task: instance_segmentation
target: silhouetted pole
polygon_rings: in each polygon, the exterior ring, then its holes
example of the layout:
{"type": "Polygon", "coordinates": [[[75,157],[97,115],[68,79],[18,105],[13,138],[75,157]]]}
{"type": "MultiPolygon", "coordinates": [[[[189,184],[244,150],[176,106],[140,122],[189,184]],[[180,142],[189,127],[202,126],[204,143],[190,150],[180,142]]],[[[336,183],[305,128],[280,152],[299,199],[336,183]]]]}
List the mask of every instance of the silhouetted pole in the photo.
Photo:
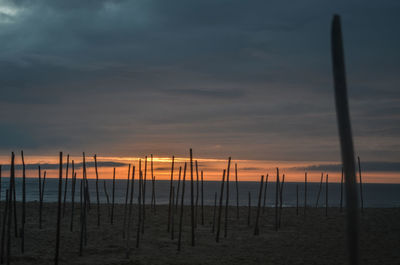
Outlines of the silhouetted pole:
{"type": "Polygon", "coordinates": [[[363,191],[362,186],[363,186],[362,183],[362,178],[361,169],[360,158],[358,155],[357,159],[358,157],[358,161],[359,175],[359,179],[360,191],[361,207],[361,213],[363,213],[364,209],[363,191]]]}
{"type": "Polygon", "coordinates": [[[191,245],[194,246],[195,246],[195,227],[194,210],[194,199],[193,180],[193,157],[192,150],[190,147],[190,161],[191,179],[191,245]]]}
{"type": "Polygon", "coordinates": [[[144,232],[144,223],[146,216],[146,210],[145,206],[146,204],[146,192],[147,174],[147,156],[145,156],[145,167],[144,178],[142,180],[143,185],[142,196],[143,203],[142,204],[143,211],[142,222],[143,224],[141,229],[142,235],[144,232]]]}
{"type": "Polygon", "coordinates": [[[172,208],[171,201],[172,187],[173,183],[173,179],[174,163],[174,156],[172,157],[171,172],[170,181],[169,198],[168,214],[167,231],[170,232],[170,228],[171,214],[171,206],[172,208]]]}
{"type": "Polygon", "coordinates": [[[237,169],[237,163],[235,163],[235,175],[236,191],[236,200],[237,208],[236,206],[237,210],[237,219],[239,219],[239,190],[237,169]]]}
{"type": "Polygon", "coordinates": [[[8,215],[9,197],[9,191],[7,188],[6,192],[5,205],[3,215],[2,229],[1,242],[1,248],[0,259],[0,263],[3,264],[4,262],[4,258],[5,240],[6,235],[7,219],[8,215]]]}
{"type": "Polygon", "coordinates": [[[319,188],[317,196],[316,204],[316,208],[318,208],[318,206],[320,195],[322,190],[323,178],[323,172],[321,172],[321,175],[319,188]]]}
{"type": "Polygon", "coordinates": [[[264,213],[266,205],[267,193],[268,182],[269,174],[266,175],[266,176],[264,188],[264,192],[263,205],[263,213],[264,213]]]}
{"type": "Polygon", "coordinates": [[[304,217],[306,217],[307,203],[307,172],[305,172],[304,190],[304,217]]]}
{"type": "Polygon", "coordinates": [[[112,225],[113,224],[114,214],[115,197],[115,167],[113,170],[113,174],[112,191],[112,198],[111,213],[111,217],[110,221],[112,225]]]}
{"type": "Polygon", "coordinates": [[[217,202],[217,192],[215,192],[214,201],[213,219],[212,228],[211,232],[214,233],[215,231],[216,216],[217,202]]]}
{"type": "Polygon", "coordinates": [[[283,208],[283,191],[285,180],[285,174],[283,174],[282,179],[280,186],[280,198],[279,215],[279,219],[278,226],[280,229],[281,225],[281,220],[283,208]]]}
{"type": "Polygon", "coordinates": [[[72,160],[72,179],[71,196],[71,215],[70,230],[72,233],[73,229],[74,212],[75,204],[75,195],[76,177],[76,173],[74,171],[74,160],[72,160]]]}
{"type": "Polygon", "coordinates": [[[129,190],[130,172],[131,166],[130,163],[128,169],[127,182],[126,191],[125,202],[124,211],[123,228],[123,232],[122,237],[125,238],[126,225],[126,221],[128,208],[128,202],[129,190]]]}
{"type": "Polygon", "coordinates": [[[226,179],[226,201],[225,212],[224,235],[225,239],[227,237],[228,223],[229,204],[229,177],[230,171],[231,157],[229,157],[228,160],[227,172],[226,179]]]}
{"type": "Polygon", "coordinates": [[[259,218],[260,214],[261,202],[263,187],[264,176],[262,174],[260,182],[260,186],[258,200],[257,211],[255,225],[254,231],[254,235],[259,235],[259,218]]]}
{"type": "Polygon", "coordinates": [[[106,197],[107,205],[108,213],[108,217],[110,217],[111,216],[110,211],[110,204],[109,195],[108,195],[106,182],[107,181],[103,180],[103,184],[104,192],[106,197]]]}
{"type": "Polygon", "coordinates": [[[222,212],[223,196],[224,186],[225,178],[225,174],[226,170],[224,168],[223,173],[221,185],[220,199],[219,204],[218,218],[217,227],[216,240],[217,244],[219,242],[220,232],[221,218],[222,212]]]}
{"type": "Polygon", "coordinates": [[[100,226],[100,207],[99,190],[98,184],[99,180],[98,174],[97,161],[97,155],[94,155],[95,168],[96,180],[96,190],[97,208],[97,226],[100,226]]]}
{"type": "Polygon", "coordinates": [[[12,205],[12,198],[13,200],[12,193],[13,183],[15,175],[15,164],[14,166],[15,160],[15,156],[13,151],[12,153],[11,159],[10,174],[9,197],[8,200],[8,211],[9,209],[7,224],[7,246],[6,255],[7,259],[6,260],[8,265],[10,264],[11,256],[11,236],[12,216],[12,210],[13,212],[12,205]]]}
{"type": "Polygon", "coordinates": [[[279,181],[279,169],[277,168],[276,184],[275,199],[275,230],[278,231],[278,210],[279,210],[278,206],[279,198],[279,186],[280,188],[279,181]]]}
{"type": "Polygon", "coordinates": [[[154,178],[153,163],[153,154],[151,154],[151,172],[152,188],[151,203],[151,207],[154,211],[154,198],[155,200],[154,191],[154,178]]]}
{"type": "Polygon", "coordinates": [[[343,187],[344,175],[343,166],[342,169],[341,179],[340,190],[340,212],[342,212],[343,208],[343,187]]]}
{"type": "Polygon", "coordinates": [[[196,175],[196,194],[195,211],[195,228],[197,228],[198,218],[198,209],[199,193],[199,182],[198,165],[197,160],[195,161],[196,175]]]}
{"type": "Polygon", "coordinates": [[[63,208],[62,217],[64,217],[65,216],[66,202],[67,193],[68,179],[69,160],[69,154],[67,154],[67,158],[66,171],[65,180],[64,193],[63,204],[63,208]]]}
{"type": "Polygon", "coordinates": [[[331,35],[333,69],[335,93],[335,100],[341,148],[342,163],[344,169],[346,188],[346,206],[348,243],[349,261],[350,264],[355,265],[359,264],[358,251],[358,200],[355,175],[355,164],[353,144],[347,94],[347,90],[345,72],[345,68],[340,17],[337,15],[333,16],[331,35]]]}
{"type": "Polygon", "coordinates": [[[180,251],[181,249],[182,232],[183,220],[184,203],[185,185],[185,181],[187,164],[186,161],[184,165],[184,170],[182,182],[182,187],[181,204],[180,219],[179,224],[179,228],[178,245],[177,250],[180,251]]]}
{"type": "MultiPolygon", "coordinates": [[[[139,248],[140,238],[140,231],[142,220],[141,222],[142,215],[141,217],[142,211],[141,203],[142,201],[141,197],[142,195],[142,172],[143,171],[139,170],[139,183],[138,202],[138,218],[137,229],[136,248],[139,248]]],[[[141,170],[141,161],[139,161],[139,167],[141,170]]]]}
{"type": "Polygon", "coordinates": [[[39,229],[42,229],[42,200],[41,202],[42,193],[41,176],[41,168],[39,164],[38,169],[38,180],[39,196],[39,229]]]}
{"type": "Polygon", "coordinates": [[[58,264],[59,255],[60,237],[61,214],[62,196],[62,183],[63,163],[63,156],[62,152],[60,152],[59,165],[59,173],[58,192],[58,202],[57,217],[56,236],[56,241],[55,258],[54,260],[56,265],[58,264]]]}
{"type": "Polygon", "coordinates": [[[326,174],[326,208],[325,215],[328,216],[328,174],[326,174]]]}
{"type": "Polygon", "coordinates": [[[22,150],[21,152],[21,156],[23,169],[22,176],[23,174],[22,191],[22,208],[21,233],[21,252],[24,253],[25,239],[25,230],[26,210],[26,175],[25,168],[24,155],[22,150]]]}
{"type": "Polygon", "coordinates": [[[135,165],[132,165],[132,174],[130,192],[130,196],[128,214],[128,225],[125,233],[127,233],[127,239],[126,244],[127,252],[126,257],[129,258],[130,251],[130,247],[129,245],[130,241],[130,237],[132,220],[132,207],[133,203],[134,187],[135,165]]]}
{"type": "Polygon", "coordinates": [[[176,198],[175,209],[177,213],[179,201],[179,193],[180,189],[181,175],[182,168],[180,165],[179,169],[178,182],[176,194],[176,198]]]}
{"type": "Polygon", "coordinates": [[[175,204],[175,188],[173,185],[172,189],[171,198],[171,205],[172,203],[171,212],[171,240],[174,240],[175,233],[174,228],[175,227],[174,223],[175,207],[173,207],[175,204]]]}
{"type": "Polygon", "coordinates": [[[203,170],[201,170],[201,225],[204,225],[204,191],[203,174],[203,170]]]}
{"type": "Polygon", "coordinates": [[[2,187],[2,166],[0,163],[0,201],[2,200],[1,193],[2,195],[1,191],[2,187]]]}

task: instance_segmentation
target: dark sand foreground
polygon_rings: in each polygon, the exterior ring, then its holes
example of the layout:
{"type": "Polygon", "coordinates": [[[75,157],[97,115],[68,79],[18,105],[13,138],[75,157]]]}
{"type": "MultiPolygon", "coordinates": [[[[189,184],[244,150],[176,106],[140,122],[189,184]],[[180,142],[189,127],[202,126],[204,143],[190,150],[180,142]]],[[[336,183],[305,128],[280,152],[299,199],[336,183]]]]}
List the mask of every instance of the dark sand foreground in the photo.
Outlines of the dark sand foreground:
{"type": "MultiPolygon", "coordinates": [[[[69,231],[70,217],[70,205],[68,205],[66,214],[62,221],[61,242],[59,264],[343,264],[347,263],[344,214],[336,208],[330,208],[326,218],[324,208],[309,208],[305,219],[303,207],[297,217],[295,208],[283,208],[281,228],[277,233],[274,229],[274,208],[267,208],[260,220],[260,236],[253,236],[256,208],[253,209],[251,227],[247,227],[247,207],[240,207],[240,219],[236,220],[236,208],[232,207],[229,213],[228,235],[226,239],[222,230],[220,243],[216,243],[215,236],[211,231],[213,207],[205,207],[205,226],[199,224],[196,232],[196,247],[191,247],[190,224],[190,207],[185,207],[182,251],[178,253],[177,248],[178,224],[175,229],[175,241],[167,232],[167,220],[168,206],[157,206],[156,214],[147,207],[145,230],[139,249],[135,248],[136,237],[137,209],[134,204],[134,226],[131,233],[132,237],[130,255],[130,259],[126,259],[126,240],[122,240],[123,205],[116,206],[114,226],[110,224],[106,205],[102,205],[101,227],[97,227],[96,205],[92,204],[89,214],[88,231],[88,243],[84,250],[83,256],[79,257],[79,205],[77,205],[73,232],[69,231]]],[[[400,264],[400,208],[390,209],[366,209],[361,217],[360,232],[361,264],[400,264]]],[[[47,202],[44,206],[43,230],[38,228],[38,203],[27,203],[26,237],[25,254],[20,254],[20,240],[12,236],[12,264],[54,264],[57,204],[47,202]]],[[[20,225],[21,216],[20,211],[17,217],[20,225]]],[[[222,217],[222,229],[224,217],[222,217]]]]}

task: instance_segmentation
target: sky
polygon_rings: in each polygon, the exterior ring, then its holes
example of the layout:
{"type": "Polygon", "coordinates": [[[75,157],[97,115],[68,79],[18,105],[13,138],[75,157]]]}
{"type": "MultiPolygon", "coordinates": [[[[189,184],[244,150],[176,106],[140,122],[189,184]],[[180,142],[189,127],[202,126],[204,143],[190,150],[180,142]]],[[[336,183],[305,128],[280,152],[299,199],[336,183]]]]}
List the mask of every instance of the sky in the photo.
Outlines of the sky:
{"type": "Polygon", "coordinates": [[[375,171],[390,172],[392,181],[398,179],[400,148],[400,54],[399,50],[400,2],[395,0],[371,1],[256,1],[174,0],[122,1],[0,0],[0,162],[9,161],[9,152],[22,150],[34,160],[41,156],[57,156],[59,150],[78,156],[84,151],[106,157],[143,157],[150,154],[160,157],[187,157],[189,148],[193,148],[196,158],[226,159],[230,156],[237,161],[279,161],[275,164],[292,162],[291,168],[308,161],[301,170],[341,163],[334,104],[330,48],[330,25],[333,14],[341,14],[342,20],[351,115],[356,153],[370,165],[378,165],[375,171]]]}

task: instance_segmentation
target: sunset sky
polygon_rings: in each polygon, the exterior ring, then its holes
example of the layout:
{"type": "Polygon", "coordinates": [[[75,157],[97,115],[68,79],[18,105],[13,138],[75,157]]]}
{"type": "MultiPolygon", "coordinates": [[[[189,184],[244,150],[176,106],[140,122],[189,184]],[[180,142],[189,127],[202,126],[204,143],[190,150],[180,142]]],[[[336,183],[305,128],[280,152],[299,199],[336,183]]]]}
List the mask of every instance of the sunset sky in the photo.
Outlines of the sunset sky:
{"type": "MultiPolygon", "coordinates": [[[[356,152],[365,163],[366,181],[400,183],[400,34],[400,1],[395,1],[256,1],[174,0],[122,1],[0,0],[0,164],[8,164],[11,151],[16,152],[17,159],[22,148],[27,156],[27,163],[57,163],[58,152],[71,153],[80,163],[82,151],[87,152],[90,162],[95,153],[106,162],[137,163],[137,158],[152,154],[168,160],[158,162],[159,174],[166,176],[172,155],[187,159],[190,147],[210,179],[219,178],[229,156],[237,163],[245,180],[257,180],[260,174],[272,173],[278,165],[295,181],[301,179],[307,169],[317,182],[321,171],[336,171],[333,179],[339,178],[338,165],[340,158],[334,103],[329,34],[332,15],[336,12],[342,16],[353,132],[356,152]]],[[[128,168],[125,164],[117,169],[125,176],[128,168]]],[[[104,168],[104,175],[110,177],[111,168],[104,168]]]]}

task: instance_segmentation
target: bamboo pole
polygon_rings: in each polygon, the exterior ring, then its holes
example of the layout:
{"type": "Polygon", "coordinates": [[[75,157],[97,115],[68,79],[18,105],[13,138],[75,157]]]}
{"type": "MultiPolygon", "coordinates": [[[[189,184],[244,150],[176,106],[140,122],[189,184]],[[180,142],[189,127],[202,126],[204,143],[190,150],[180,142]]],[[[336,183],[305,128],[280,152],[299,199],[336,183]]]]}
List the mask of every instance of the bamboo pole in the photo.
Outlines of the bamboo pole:
{"type": "Polygon", "coordinates": [[[228,224],[229,202],[229,185],[230,187],[229,179],[230,167],[231,161],[231,157],[229,157],[228,160],[227,172],[226,177],[226,198],[225,215],[224,232],[224,238],[228,237],[227,236],[228,230],[228,224]]]}
{"type": "Polygon", "coordinates": [[[278,225],[280,229],[281,226],[281,222],[283,207],[283,191],[285,180],[285,174],[283,174],[282,179],[280,186],[280,198],[279,215],[279,220],[278,225]]]}
{"type": "Polygon", "coordinates": [[[193,155],[191,147],[190,149],[190,161],[191,179],[191,245],[194,246],[195,246],[195,227],[194,210],[194,199],[193,180],[193,155]]]}
{"type": "Polygon", "coordinates": [[[94,158],[95,165],[96,183],[96,190],[97,208],[97,226],[100,226],[100,207],[99,190],[98,184],[99,180],[98,172],[97,161],[97,156],[95,153],[94,158]]]}
{"type": "Polygon", "coordinates": [[[237,219],[239,219],[239,187],[238,180],[237,167],[237,163],[235,163],[235,175],[236,191],[236,204],[237,208],[236,206],[237,214],[237,219]]]}
{"type": "Polygon", "coordinates": [[[360,192],[361,212],[362,214],[364,211],[364,205],[363,194],[363,190],[362,186],[363,186],[362,182],[361,165],[360,161],[360,157],[359,156],[357,157],[358,161],[359,177],[360,192]]]}
{"type": "Polygon", "coordinates": [[[174,240],[175,233],[174,228],[175,227],[174,223],[175,207],[173,207],[175,204],[175,188],[173,185],[172,189],[171,198],[171,202],[173,206],[171,208],[171,240],[174,240]]]}
{"type": "Polygon", "coordinates": [[[187,163],[185,161],[184,168],[182,183],[182,187],[181,204],[180,216],[179,227],[178,245],[177,250],[180,251],[181,249],[182,231],[183,221],[184,203],[185,186],[185,182],[186,174],[187,163]]]}
{"type": "Polygon", "coordinates": [[[134,185],[135,167],[136,166],[132,165],[132,176],[130,192],[130,197],[128,213],[128,219],[127,236],[126,244],[127,252],[126,257],[128,260],[130,253],[130,245],[129,247],[130,237],[131,228],[132,218],[132,207],[133,203],[134,185]]]}
{"type": "Polygon", "coordinates": [[[320,195],[322,190],[323,178],[323,172],[321,172],[321,176],[319,188],[317,196],[316,204],[316,208],[318,208],[318,206],[320,195]]]}
{"type": "Polygon", "coordinates": [[[347,95],[347,90],[343,47],[340,17],[335,15],[332,22],[331,37],[333,70],[335,94],[335,100],[337,117],[341,148],[341,154],[345,177],[346,189],[346,200],[347,232],[348,243],[349,261],[350,264],[355,265],[359,264],[358,247],[358,199],[356,186],[354,153],[348,102],[347,95]]]}
{"type": "Polygon", "coordinates": [[[181,173],[182,168],[180,165],[179,169],[178,182],[176,196],[177,200],[176,198],[175,210],[177,211],[179,202],[179,193],[180,189],[181,173]]]}
{"type": "Polygon", "coordinates": [[[142,221],[143,223],[141,232],[144,233],[144,223],[146,215],[146,206],[145,208],[146,203],[145,198],[146,200],[146,192],[147,174],[147,156],[145,156],[145,166],[144,179],[142,181],[143,185],[142,198],[143,202],[142,204],[143,212],[142,221]]]}
{"type": "Polygon", "coordinates": [[[196,175],[196,194],[195,211],[195,228],[197,228],[198,218],[198,209],[199,193],[199,181],[198,164],[196,159],[195,163],[196,175]]]}
{"type": "Polygon", "coordinates": [[[88,238],[87,231],[87,213],[89,209],[90,211],[90,204],[89,187],[87,178],[87,174],[85,158],[85,154],[83,151],[83,176],[84,184],[83,182],[84,194],[84,205],[83,210],[84,208],[83,215],[83,226],[84,240],[84,244],[86,247],[88,238]]]}
{"type": "Polygon", "coordinates": [[[65,179],[64,194],[63,202],[62,217],[66,216],[65,215],[66,203],[67,192],[68,182],[68,177],[69,161],[69,154],[67,154],[67,158],[66,171],[65,179]]]}
{"type": "Polygon", "coordinates": [[[142,197],[142,175],[141,166],[141,162],[139,159],[139,182],[138,203],[138,216],[137,231],[136,244],[136,248],[139,248],[140,240],[140,233],[142,221],[141,222],[142,214],[142,209],[141,204],[142,200],[141,195],[142,197]]]}
{"type": "Polygon", "coordinates": [[[124,212],[123,225],[123,229],[122,238],[125,238],[126,222],[128,207],[129,188],[130,176],[130,171],[131,167],[130,163],[128,168],[127,183],[126,190],[125,201],[124,212]]]}
{"type": "Polygon", "coordinates": [[[168,213],[167,230],[169,232],[170,232],[170,228],[171,212],[171,206],[172,208],[171,201],[171,197],[172,189],[173,179],[174,163],[174,156],[172,156],[171,174],[170,181],[169,199],[168,213]]]}
{"type": "Polygon", "coordinates": [[[248,220],[247,224],[249,228],[250,227],[251,221],[251,194],[252,193],[248,192],[248,218],[247,222],[248,220]]]}
{"type": "Polygon", "coordinates": [[[203,170],[201,170],[201,225],[204,225],[204,187],[203,174],[203,170]]]}
{"type": "Polygon", "coordinates": [[[107,190],[106,182],[107,181],[103,180],[103,184],[104,192],[106,197],[107,205],[108,213],[108,217],[110,217],[111,216],[110,211],[110,203],[109,196],[107,190]]]}
{"type": "Polygon", "coordinates": [[[217,202],[217,192],[215,192],[214,201],[213,219],[212,228],[211,232],[214,233],[215,231],[216,216],[217,202]]]}
{"type": "Polygon", "coordinates": [[[74,171],[74,162],[72,159],[72,174],[73,178],[72,180],[71,195],[71,215],[70,230],[72,233],[73,229],[74,211],[75,205],[75,195],[76,177],[76,173],[74,171]]]}
{"type": "Polygon", "coordinates": [[[344,177],[343,166],[342,169],[341,179],[340,190],[340,212],[342,212],[343,208],[343,185],[344,177]]]}
{"type": "Polygon", "coordinates": [[[152,188],[151,203],[151,207],[154,211],[154,179],[153,164],[153,154],[151,154],[151,172],[152,188]]]}
{"type": "Polygon", "coordinates": [[[269,174],[267,173],[265,181],[264,190],[263,206],[263,213],[262,211],[263,215],[265,210],[267,198],[267,192],[268,182],[269,174]]]}
{"type": "Polygon", "coordinates": [[[42,199],[41,201],[42,196],[42,192],[41,177],[41,168],[39,164],[38,169],[38,179],[39,187],[38,185],[39,189],[39,229],[42,229],[42,199]]]}
{"type": "Polygon", "coordinates": [[[24,155],[22,150],[21,152],[21,156],[23,169],[22,176],[23,174],[22,191],[22,207],[21,234],[21,252],[24,253],[25,249],[25,231],[26,211],[26,175],[25,168],[24,155]]]}
{"type": "Polygon", "coordinates": [[[220,233],[221,217],[222,213],[223,195],[224,188],[225,176],[226,171],[224,168],[223,173],[221,185],[221,188],[219,204],[218,219],[217,225],[216,242],[218,243],[219,241],[220,233]]]}
{"type": "Polygon", "coordinates": [[[328,174],[326,174],[326,201],[325,205],[326,203],[325,211],[325,215],[328,216],[328,174]]]}
{"type": "Polygon", "coordinates": [[[306,217],[307,203],[307,172],[305,172],[304,190],[304,217],[306,217]]]}
{"type": "Polygon", "coordinates": [[[3,264],[4,262],[4,248],[6,233],[6,228],[8,212],[9,198],[9,191],[7,188],[6,192],[5,205],[3,213],[2,231],[1,240],[1,246],[0,263],[3,264]]]}
{"type": "Polygon", "coordinates": [[[259,218],[260,214],[261,202],[263,187],[264,176],[262,174],[260,182],[260,187],[258,199],[257,211],[255,225],[254,231],[254,235],[259,235],[259,218]]]}
{"type": "MultiPolygon", "coordinates": [[[[13,195],[13,199],[12,200],[14,211],[13,210],[14,218],[14,229],[15,237],[18,238],[18,230],[17,213],[16,196],[15,179],[15,168],[14,171],[14,175],[12,176],[12,180],[11,185],[12,183],[11,195],[13,195]]],[[[14,158],[15,160],[15,156],[14,154],[14,158]]]]}
{"type": "Polygon", "coordinates": [[[54,259],[55,265],[57,265],[59,261],[59,256],[60,236],[61,216],[62,195],[62,185],[63,165],[63,154],[64,153],[60,152],[59,163],[59,173],[58,192],[58,202],[57,217],[56,236],[56,242],[55,257],[54,259]]]}
{"type": "Polygon", "coordinates": [[[275,199],[275,230],[278,231],[278,218],[279,210],[278,206],[279,194],[279,190],[280,186],[279,181],[279,169],[277,168],[276,184],[275,199]]]}
{"type": "Polygon", "coordinates": [[[115,198],[115,167],[113,170],[113,175],[112,192],[112,197],[111,214],[111,219],[110,219],[112,226],[113,224],[114,218],[114,214],[115,198]]]}

